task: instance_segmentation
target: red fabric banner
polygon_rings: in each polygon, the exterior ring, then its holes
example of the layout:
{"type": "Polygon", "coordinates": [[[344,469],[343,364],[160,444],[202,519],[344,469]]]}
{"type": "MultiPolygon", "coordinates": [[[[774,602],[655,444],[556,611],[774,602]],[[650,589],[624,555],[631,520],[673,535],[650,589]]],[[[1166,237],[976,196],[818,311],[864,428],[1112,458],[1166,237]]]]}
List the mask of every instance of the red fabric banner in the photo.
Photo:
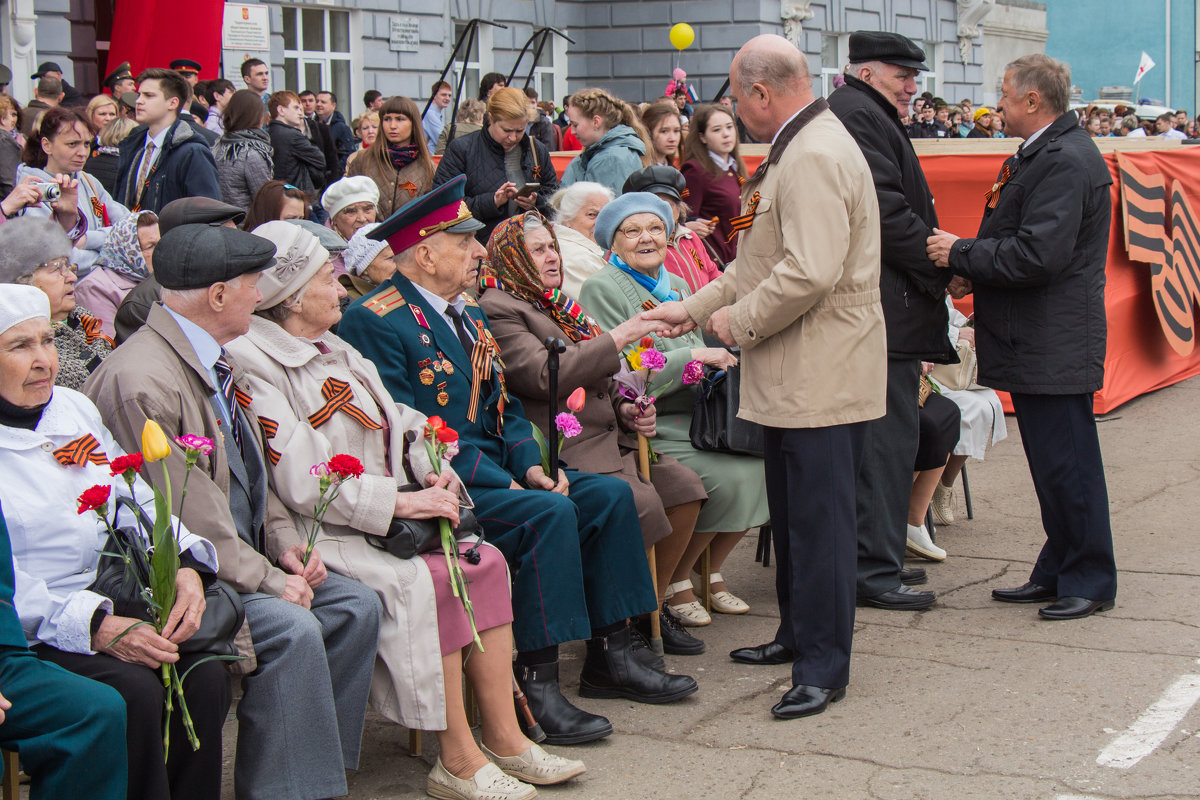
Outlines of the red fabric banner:
{"type": "Polygon", "coordinates": [[[112,36],[107,65],[102,73],[102,78],[124,61],[129,61],[135,78],[144,68],[167,67],[174,59],[189,58],[201,64],[200,80],[220,77],[221,41],[224,0],[190,0],[184,4],[176,0],[118,0],[115,7],[112,36]]]}

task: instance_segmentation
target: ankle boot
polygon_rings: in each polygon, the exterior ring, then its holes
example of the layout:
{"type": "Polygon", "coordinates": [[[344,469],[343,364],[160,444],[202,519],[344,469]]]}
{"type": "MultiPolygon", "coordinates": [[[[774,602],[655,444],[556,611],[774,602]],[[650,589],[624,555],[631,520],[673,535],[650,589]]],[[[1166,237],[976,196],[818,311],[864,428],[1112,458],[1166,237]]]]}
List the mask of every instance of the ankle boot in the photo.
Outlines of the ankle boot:
{"type": "MultiPolygon", "coordinates": [[[[609,736],[613,731],[610,721],[604,717],[586,712],[572,705],[561,693],[558,681],[558,663],[554,662],[549,664],[515,666],[515,675],[522,691],[526,696],[530,710],[546,735],[544,743],[554,745],[569,745],[593,741],[609,736]]],[[[518,713],[518,719],[524,728],[522,715],[518,713]]]]}
{"type": "Polygon", "coordinates": [[[639,617],[636,622],[630,624],[631,646],[636,657],[649,668],[659,671],[665,671],[665,663],[661,657],[655,654],[649,642],[649,620],[644,617],[639,617]]]}
{"type": "Polygon", "coordinates": [[[627,627],[609,635],[588,640],[586,657],[580,680],[580,696],[592,698],[624,698],[643,703],[654,704],[670,702],[695,693],[699,689],[694,679],[687,676],[669,674],[649,668],[632,652],[630,631],[627,627]]]}

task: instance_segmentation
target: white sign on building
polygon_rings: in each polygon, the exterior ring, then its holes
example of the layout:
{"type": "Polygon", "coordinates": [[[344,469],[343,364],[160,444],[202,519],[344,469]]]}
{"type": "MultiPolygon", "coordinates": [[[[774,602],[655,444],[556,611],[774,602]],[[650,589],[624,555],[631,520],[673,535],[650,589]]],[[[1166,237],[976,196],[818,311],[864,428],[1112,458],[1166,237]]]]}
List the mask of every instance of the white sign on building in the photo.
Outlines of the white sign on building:
{"type": "Polygon", "coordinates": [[[269,9],[266,5],[227,3],[224,7],[222,34],[222,50],[223,76],[239,88],[243,87],[240,71],[241,65],[247,58],[259,58],[270,65],[270,38],[269,9]]]}
{"type": "Polygon", "coordinates": [[[403,52],[417,52],[420,44],[420,32],[419,19],[412,17],[400,17],[392,16],[390,22],[389,50],[403,52]]]}

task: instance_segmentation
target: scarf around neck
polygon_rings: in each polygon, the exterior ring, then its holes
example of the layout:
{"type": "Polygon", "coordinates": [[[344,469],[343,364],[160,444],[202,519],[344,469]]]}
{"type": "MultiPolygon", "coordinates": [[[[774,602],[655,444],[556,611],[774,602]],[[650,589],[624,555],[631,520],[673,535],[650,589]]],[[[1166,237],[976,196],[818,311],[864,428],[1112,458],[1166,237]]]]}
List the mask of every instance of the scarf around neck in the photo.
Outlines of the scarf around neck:
{"type": "Polygon", "coordinates": [[[0,396],[0,425],[8,427],[29,430],[35,430],[41,418],[44,409],[48,406],[49,402],[30,408],[26,408],[14,405],[0,396]]]}
{"type": "Polygon", "coordinates": [[[648,291],[660,303],[670,300],[679,300],[683,298],[679,291],[671,288],[670,274],[664,265],[660,264],[657,281],[626,264],[622,259],[613,252],[609,250],[608,259],[609,263],[631,276],[637,283],[648,291]]]}
{"type": "Polygon", "coordinates": [[[108,269],[126,276],[140,283],[148,276],[148,269],[142,253],[137,233],[138,223],[141,214],[136,211],[112,226],[106,239],[100,250],[99,264],[108,269]]]}
{"type": "Polygon", "coordinates": [[[412,145],[395,145],[390,143],[386,145],[386,149],[390,163],[398,171],[409,164],[416,160],[418,153],[416,146],[412,145]]]}

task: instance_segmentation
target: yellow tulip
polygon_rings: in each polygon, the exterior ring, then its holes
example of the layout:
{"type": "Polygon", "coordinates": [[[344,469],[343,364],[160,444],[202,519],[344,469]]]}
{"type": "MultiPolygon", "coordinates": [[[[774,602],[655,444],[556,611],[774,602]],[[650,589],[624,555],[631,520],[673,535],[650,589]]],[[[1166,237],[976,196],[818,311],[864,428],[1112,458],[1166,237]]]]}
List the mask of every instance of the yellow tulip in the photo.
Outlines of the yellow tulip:
{"type": "Polygon", "coordinates": [[[162,428],[154,421],[148,419],[144,425],[141,438],[143,458],[148,462],[154,462],[166,458],[170,453],[170,444],[162,428]]]}

